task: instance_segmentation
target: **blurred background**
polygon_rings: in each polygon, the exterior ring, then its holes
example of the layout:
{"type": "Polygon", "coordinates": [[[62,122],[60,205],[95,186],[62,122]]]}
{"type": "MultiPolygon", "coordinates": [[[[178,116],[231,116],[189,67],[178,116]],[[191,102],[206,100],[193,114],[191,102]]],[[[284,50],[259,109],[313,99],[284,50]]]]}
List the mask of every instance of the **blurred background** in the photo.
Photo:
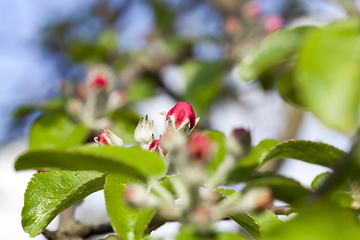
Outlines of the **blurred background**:
{"type": "MultiPolygon", "coordinates": [[[[129,145],[133,144],[132,134],[139,119],[147,113],[154,122],[157,137],[164,132],[164,117],[158,113],[168,110],[179,101],[187,101],[193,105],[196,115],[201,117],[200,128],[218,130],[228,135],[235,126],[251,129],[253,146],[267,138],[273,138],[281,141],[294,138],[325,142],[347,151],[351,143],[350,137],[325,126],[311,113],[293,107],[282,99],[273,81],[271,72],[264,74],[258,81],[244,82],[236,72],[236,64],[255,48],[261,39],[287,25],[312,25],[321,26],[329,22],[345,18],[348,12],[358,10],[346,7],[350,1],[302,0],[258,0],[254,1],[236,0],[105,0],[52,1],[34,0],[30,2],[22,0],[1,0],[0,5],[0,71],[1,75],[0,86],[0,226],[3,239],[30,239],[21,227],[21,209],[23,205],[23,196],[27,183],[34,172],[29,171],[16,173],[13,168],[14,158],[28,147],[30,127],[42,113],[58,107],[58,103],[48,99],[66,99],[59,104],[71,114],[75,111],[85,94],[82,87],[92,69],[99,68],[111,71],[114,81],[113,95],[109,109],[115,108],[122,112],[110,118],[115,122],[112,129],[129,145]],[[21,111],[15,111],[24,105],[21,111]]],[[[297,180],[308,187],[314,177],[328,169],[293,160],[285,160],[266,167],[297,180]]],[[[101,192],[91,195],[76,211],[75,218],[85,223],[108,222],[101,192]]],[[[158,229],[154,236],[170,236],[179,226],[169,224],[158,229]]],[[[90,139],[97,135],[96,131],[107,121],[96,121],[88,124],[90,139]]],[[[48,228],[56,230],[58,218],[48,228]]],[[[78,122],[84,119],[80,116],[72,116],[78,122]]],[[[42,235],[34,239],[45,239],[42,235]]]]}

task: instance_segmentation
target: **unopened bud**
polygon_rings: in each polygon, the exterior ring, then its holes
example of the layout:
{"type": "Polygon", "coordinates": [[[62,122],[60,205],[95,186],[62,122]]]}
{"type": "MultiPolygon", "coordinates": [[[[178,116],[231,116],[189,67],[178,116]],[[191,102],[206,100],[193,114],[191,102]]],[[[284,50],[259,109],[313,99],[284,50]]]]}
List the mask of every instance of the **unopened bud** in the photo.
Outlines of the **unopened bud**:
{"type": "Polygon", "coordinates": [[[115,77],[111,70],[105,66],[99,65],[91,67],[87,75],[86,80],[87,84],[90,88],[95,89],[99,91],[112,89],[115,77]]]}
{"type": "Polygon", "coordinates": [[[233,35],[237,33],[241,28],[241,22],[238,18],[234,16],[227,17],[224,23],[224,27],[225,31],[228,35],[233,35]]]}
{"type": "Polygon", "coordinates": [[[165,122],[165,129],[169,131],[178,131],[183,133],[187,135],[189,135],[191,132],[195,127],[200,119],[201,118],[195,118],[195,114],[193,109],[191,105],[189,103],[180,101],[171,109],[167,112],[165,122]]]}
{"type": "Polygon", "coordinates": [[[248,19],[252,19],[253,20],[259,18],[263,11],[262,8],[261,3],[257,1],[251,1],[247,3],[246,3],[243,8],[243,11],[245,15],[248,19]]]}
{"type": "Polygon", "coordinates": [[[233,154],[237,157],[244,156],[248,154],[251,148],[251,138],[250,131],[247,130],[243,128],[237,128],[232,131],[232,132],[227,142],[229,150],[233,154]]]}
{"type": "Polygon", "coordinates": [[[264,26],[265,30],[269,33],[271,33],[275,31],[284,26],[284,21],[282,17],[278,15],[270,15],[265,19],[264,26]]]}
{"type": "Polygon", "coordinates": [[[162,145],[160,140],[155,140],[153,141],[152,141],[149,147],[149,151],[151,152],[155,152],[160,156],[163,158],[167,155],[167,153],[164,149],[162,145]]]}
{"type": "Polygon", "coordinates": [[[196,224],[205,227],[209,227],[209,225],[213,223],[217,218],[215,212],[210,204],[204,203],[197,207],[194,211],[190,213],[190,217],[189,215],[191,221],[196,224]]]}
{"type": "Polygon", "coordinates": [[[150,123],[148,120],[148,115],[144,116],[146,117],[141,118],[135,130],[134,137],[135,141],[139,143],[141,148],[146,150],[149,149],[149,145],[154,141],[155,130],[154,132],[153,122],[150,123]]]}
{"type": "Polygon", "coordinates": [[[87,92],[88,90],[85,84],[83,83],[78,83],[75,87],[75,93],[76,97],[83,99],[85,99],[87,96],[88,92],[87,92]]]}
{"type": "Polygon", "coordinates": [[[114,110],[121,107],[122,106],[126,103],[126,95],[124,92],[116,90],[115,90],[111,92],[108,98],[107,104],[107,108],[110,110],[114,110]]]}
{"type": "Polygon", "coordinates": [[[100,145],[120,146],[123,146],[123,142],[121,138],[120,138],[109,130],[110,129],[101,129],[102,132],[98,135],[100,136],[94,138],[95,142],[96,142],[100,145]]]}
{"type": "Polygon", "coordinates": [[[124,195],[124,199],[127,204],[134,207],[146,207],[151,208],[156,207],[159,205],[159,201],[157,197],[153,194],[149,193],[144,186],[140,185],[131,185],[125,190],[124,195]]]}
{"type": "Polygon", "coordinates": [[[181,149],[181,147],[185,145],[187,140],[186,138],[187,137],[182,134],[178,132],[171,131],[167,131],[162,137],[162,138],[160,139],[165,151],[170,152],[175,151],[181,149]]]}
{"type": "Polygon", "coordinates": [[[245,193],[240,201],[240,205],[245,211],[260,212],[261,212],[271,207],[273,199],[272,193],[270,189],[266,187],[258,187],[260,188],[255,188],[251,189],[245,193]]]}
{"type": "Polygon", "coordinates": [[[187,150],[191,158],[197,161],[204,162],[205,162],[210,158],[211,154],[211,140],[204,134],[200,132],[194,132],[190,137],[186,145],[187,150]]]}

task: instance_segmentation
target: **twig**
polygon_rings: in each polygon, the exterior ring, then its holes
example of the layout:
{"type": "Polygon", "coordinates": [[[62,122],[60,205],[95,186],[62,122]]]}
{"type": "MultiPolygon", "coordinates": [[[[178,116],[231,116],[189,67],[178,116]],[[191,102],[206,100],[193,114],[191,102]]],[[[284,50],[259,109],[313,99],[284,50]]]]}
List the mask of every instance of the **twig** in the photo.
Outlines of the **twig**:
{"type": "Polygon", "coordinates": [[[290,206],[279,206],[277,207],[272,207],[270,210],[274,212],[277,215],[288,215],[294,212],[294,208],[290,206]]]}

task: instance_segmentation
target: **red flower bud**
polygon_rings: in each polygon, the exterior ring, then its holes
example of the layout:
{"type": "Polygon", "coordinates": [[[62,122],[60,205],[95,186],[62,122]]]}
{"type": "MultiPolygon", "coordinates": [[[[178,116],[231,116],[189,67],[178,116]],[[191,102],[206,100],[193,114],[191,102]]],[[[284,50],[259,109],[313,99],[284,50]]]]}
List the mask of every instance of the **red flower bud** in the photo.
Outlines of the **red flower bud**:
{"type": "Polygon", "coordinates": [[[237,128],[232,131],[232,132],[228,140],[228,145],[229,149],[232,153],[238,157],[242,156],[247,155],[251,148],[251,136],[249,131],[243,128],[237,128]]]}
{"type": "Polygon", "coordinates": [[[189,155],[195,159],[196,160],[204,161],[208,160],[211,154],[211,142],[209,138],[207,136],[200,132],[194,132],[190,137],[187,143],[187,148],[189,155]]]}
{"type": "Polygon", "coordinates": [[[155,152],[161,156],[161,157],[165,157],[167,153],[164,149],[162,145],[160,140],[157,139],[157,140],[152,141],[149,147],[149,151],[151,152],[155,152]]]}
{"type": "Polygon", "coordinates": [[[148,207],[152,208],[158,206],[159,200],[158,202],[158,198],[154,195],[150,193],[148,193],[145,187],[141,185],[136,184],[135,186],[135,184],[130,186],[124,191],[124,199],[127,204],[134,207],[148,207]]]}
{"type": "Polygon", "coordinates": [[[250,191],[245,192],[240,202],[240,206],[241,206],[247,211],[257,212],[261,212],[267,209],[272,206],[273,196],[271,190],[266,187],[257,187],[259,188],[255,188],[248,190],[250,191]]]}
{"type": "Polygon", "coordinates": [[[123,142],[122,139],[117,136],[109,130],[107,129],[101,129],[102,131],[99,135],[99,136],[94,138],[95,142],[96,142],[100,145],[120,146],[123,146],[123,142]]]}
{"type": "Polygon", "coordinates": [[[267,32],[271,33],[275,31],[284,26],[284,21],[282,17],[278,15],[269,15],[265,20],[264,27],[267,32]]]}
{"type": "Polygon", "coordinates": [[[99,90],[105,89],[106,88],[108,84],[108,80],[104,77],[106,76],[101,75],[97,75],[93,80],[91,84],[92,84],[92,86],[99,90]]]}
{"type": "Polygon", "coordinates": [[[184,133],[188,135],[193,130],[200,119],[201,118],[195,118],[195,114],[193,109],[191,105],[189,103],[179,101],[173,108],[169,110],[166,116],[165,129],[171,131],[179,131],[184,133]]]}

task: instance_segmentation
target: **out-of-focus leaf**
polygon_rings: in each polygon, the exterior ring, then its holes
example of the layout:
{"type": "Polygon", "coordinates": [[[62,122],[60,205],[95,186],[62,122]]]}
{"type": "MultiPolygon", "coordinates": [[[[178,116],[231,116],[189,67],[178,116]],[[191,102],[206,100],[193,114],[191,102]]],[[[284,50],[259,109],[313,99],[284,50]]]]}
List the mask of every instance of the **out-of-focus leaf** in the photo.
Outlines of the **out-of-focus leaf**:
{"type": "Polygon", "coordinates": [[[106,182],[104,190],[105,196],[106,207],[113,227],[115,231],[122,239],[127,240],[140,240],[147,225],[150,221],[156,210],[150,209],[140,209],[132,208],[125,203],[124,196],[124,192],[126,188],[129,184],[138,183],[142,183],[136,179],[115,174],[111,174],[106,177],[106,182]]]}
{"type": "Polygon", "coordinates": [[[205,113],[208,109],[210,104],[221,91],[222,87],[222,79],[225,69],[226,71],[224,62],[201,62],[192,60],[188,61],[182,65],[187,81],[186,91],[184,96],[184,100],[190,103],[193,107],[196,114],[200,116],[205,113]]]}
{"type": "MultiPolygon", "coordinates": [[[[267,210],[260,214],[254,214],[245,212],[241,212],[230,216],[229,217],[239,224],[242,227],[251,235],[256,239],[260,239],[264,238],[271,229],[279,224],[283,223],[271,210],[267,210]]],[[[241,195],[241,193],[237,193],[236,191],[232,190],[221,189],[216,191],[220,193],[226,197],[232,196],[232,197],[236,194],[241,195]]],[[[234,204],[238,204],[235,201],[234,204]]]]}
{"type": "Polygon", "coordinates": [[[13,116],[15,119],[18,118],[22,117],[36,110],[49,111],[54,111],[63,109],[65,102],[63,99],[51,99],[44,102],[43,102],[35,104],[30,104],[22,106],[18,108],[13,112],[13,116]]]}
{"type": "Polygon", "coordinates": [[[89,129],[82,123],[75,123],[63,112],[46,112],[37,119],[34,123],[31,128],[29,139],[29,148],[36,148],[50,146],[74,146],[83,143],[87,138],[89,133],[89,129]]]}
{"type": "Polygon", "coordinates": [[[278,141],[270,139],[266,139],[262,141],[257,145],[258,146],[252,148],[250,154],[243,159],[239,161],[238,165],[235,168],[230,174],[228,178],[228,183],[234,183],[244,181],[248,179],[252,176],[254,170],[258,167],[270,150],[272,148],[278,144],[278,141]]]}
{"type": "Polygon", "coordinates": [[[194,227],[190,226],[184,226],[186,227],[182,227],[179,233],[176,238],[178,240],[202,240],[206,239],[211,240],[246,240],[246,238],[240,235],[232,233],[220,232],[216,232],[211,235],[203,236],[199,233],[198,233],[194,227]]]}
{"type": "Polygon", "coordinates": [[[266,187],[270,188],[273,194],[274,198],[281,200],[285,202],[292,203],[304,197],[310,193],[310,191],[304,187],[298,182],[293,179],[278,175],[274,174],[264,174],[256,177],[246,182],[246,186],[242,191],[245,192],[252,188],[261,187],[266,187]]]}
{"type": "Polygon", "coordinates": [[[314,190],[318,190],[319,188],[323,183],[332,173],[330,172],[326,172],[324,173],[319,174],[321,175],[316,176],[314,180],[312,181],[311,186],[314,190]]]}
{"type": "Polygon", "coordinates": [[[126,90],[126,96],[127,100],[129,103],[133,103],[144,100],[146,99],[154,96],[156,92],[157,85],[152,79],[146,78],[139,78],[128,86],[126,90]]]}
{"type": "Polygon", "coordinates": [[[290,71],[284,75],[279,81],[277,86],[282,98],[290,104],[297,106],[302,106],[301,101],[297,87],[295,84],[295,80],[294,71],[290,71]]]}
{"type": "Polygon", "coordinates": [[[151,177],[160,177],[166,172],[166,165],[160,157],[154,153],[143,150],[137,147],[128,148],[104,146],[76,146],[78,147],[38,149],[30,150],[19,156],[15,163],[15,169],[18,170],[42,168],[57,168],[73,170],[94,170],[102,172],[110,172],[123,174],[141,179],[145,179],[151,177]]]}
{"type": "Polygon", "coordinates": [[[36,173],[28,184],[25,194],[24,206],[22,210],[22,223],[23,229],[33,237],[41,233],[52,220],[61,212],[92,193],[102,189],[105,183],[105,177],[103,173],[92,171],[51,171],[53,172],[40,173],[36,173]]]}
{"type": "Polygon", "coordinates": [[[309,163],[315,164],[327,167],[331,167],[340,160],[340,158],[347,154],[343,151],[325,143],[308,141],[300,140],[291,140],[284,142],[280,143],[270,150],[267,154],[263,159],[262,164],[275,158],[291,158],[303,161],[309,163]]]}
{"type": "Polygon", "coordinates": [[[284,29],[277,31],[264,39],[254,51],[249,55],[240,63],[240,67],[239,74],[242,79],[246,81],[252,80],[257,77],[261,74],[266,70],[271,68],[289,59],[295,55],[302,44],[307,35],[317,28],[308,26],[304,26],[292,29],[284,29]]]}
{"type": "Polygon", "coordinates": [[[321,201],[311,205],[306,205],[301,209],[297,207],[298,215],[283,224],[282,225],[271,230],[268,235],[267,240],[302,240],[306,239],[321,240],[356,239],[360,239],[360,234],[359,221],[357,217],[357,213],[345,208],[342,208],[333,203],[321,201]]]}
{"type": "Polygon", "coordinates": [[[141,117],[137,115],[134,111],[124,108],[122,108],[112,113],[110,117],[113,121],[113,126],[111,127],[111,131],[112,131],[117,135],[127,144],[136,143],[134,139],[134,132],[141,117]]]}
{"type": "Polygon", "coordinates": [[[295,81],[303,105],[308,108],[325,124],[340,131],[347,132],[355,128],[358,122],[358,113],[360,97],[360,46],[359,35],[360,20],[351,18],[344,21],[333,23],[320,30],[312,32],[305,41],[299,53],[298,62],[295,71],[296,76],[295,81]]]}
{"type": "Polygon", "coordinates": [[[213,173],[214,173],[219,165],[224,159],[227,151],[226,146],[226,138],[224,134],[220,132],[216,131],[206,131],[206,135],[211,139],[213,146],[212,148],[214,152],[213,151],[213,156],[210,162],[207,166],[207,171],[210,177],[213,173]]]}

